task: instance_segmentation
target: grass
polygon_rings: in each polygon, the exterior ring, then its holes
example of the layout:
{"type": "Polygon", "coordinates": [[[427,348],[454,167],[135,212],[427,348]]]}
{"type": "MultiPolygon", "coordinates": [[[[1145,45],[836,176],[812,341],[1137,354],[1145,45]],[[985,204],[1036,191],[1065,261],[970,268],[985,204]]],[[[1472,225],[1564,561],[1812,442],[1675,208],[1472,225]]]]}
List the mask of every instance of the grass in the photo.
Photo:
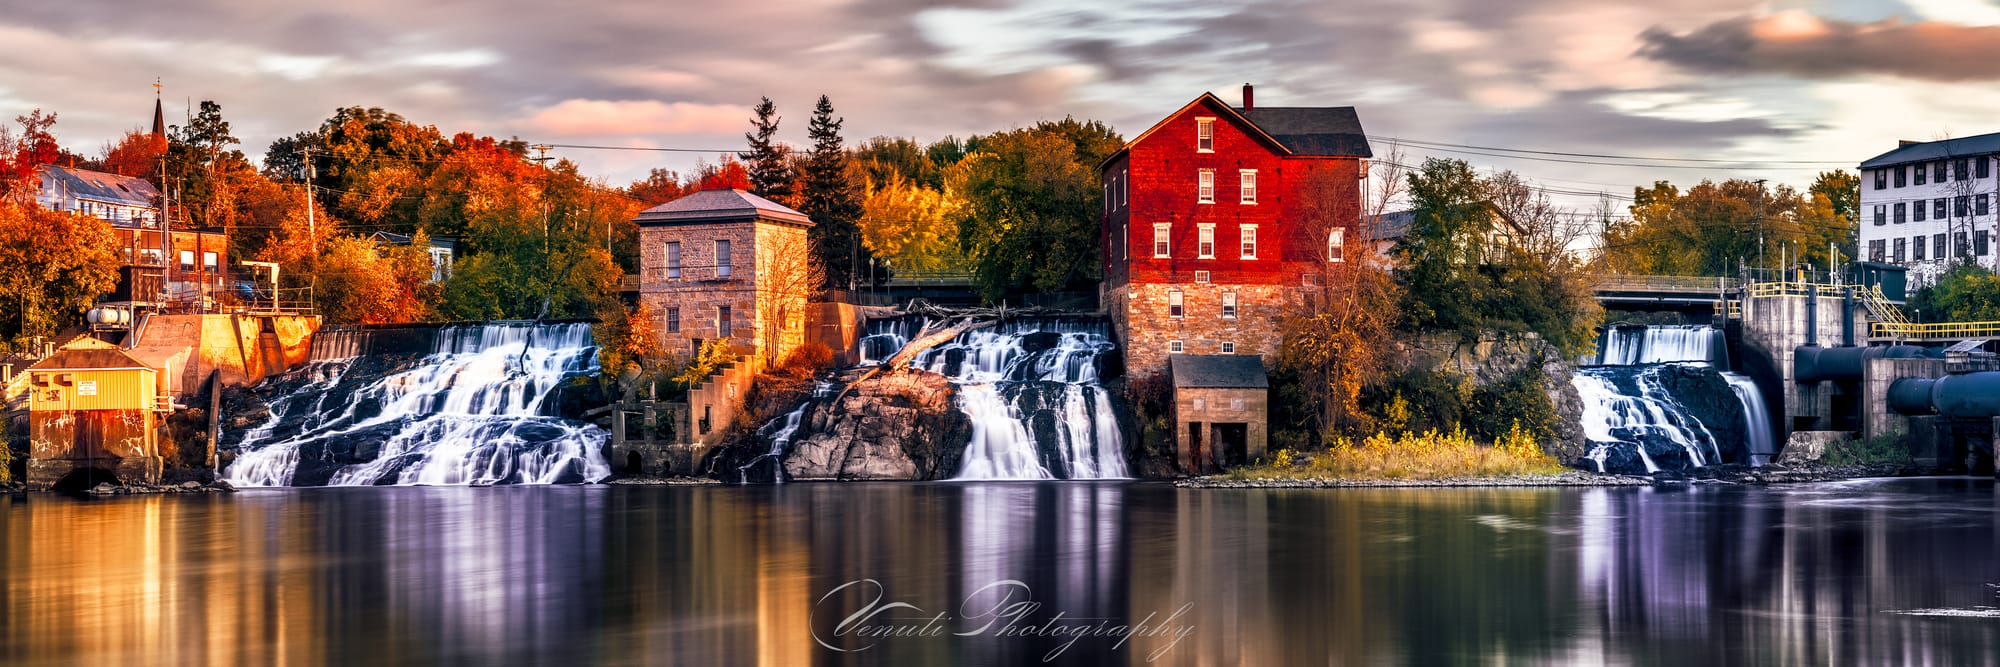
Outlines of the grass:
{"type": "Polygon", "coordinates": [[[1421,434],[1405,433],[1393,437],[1381,432],[1358,443],[1342,438],[1327,450],[1302,454],[1280,449],[1271,461],[1229,470],[1223,477],[1236,480],[1281,479],[1436,479],[1494,477],[1559,474],[1568,470],[1548,455],[1517,425],[1494,445],[1479,444],[1460,430],[1445,435],[1432,430],[1421,434]]]}
{"type": "Polygon", "coordinates": [[[1821,464],[1829,466],[1841,466],[1908,465],[1912,463],[1908,450],[1901,442],[1902,434],[1892,433],[1871,438],[1838,440],[1828,444],[1819,460],[1821,464]]]}

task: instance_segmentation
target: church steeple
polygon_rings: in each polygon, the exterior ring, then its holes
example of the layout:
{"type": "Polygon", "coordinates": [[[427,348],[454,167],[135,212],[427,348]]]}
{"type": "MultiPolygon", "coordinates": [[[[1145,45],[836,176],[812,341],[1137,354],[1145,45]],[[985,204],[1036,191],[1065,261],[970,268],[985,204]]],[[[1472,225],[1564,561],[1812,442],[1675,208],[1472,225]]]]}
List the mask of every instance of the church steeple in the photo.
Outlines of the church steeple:
{"type": "Polygon", "coordinates": [[[160,94],[161,85],[156,78],[156,82],[153,86],[156,92],[156,102],[155,111],[152,128],[152,135],[157,138],[164,138],[166,131],[164,120],[163,109],[160,94]]]}

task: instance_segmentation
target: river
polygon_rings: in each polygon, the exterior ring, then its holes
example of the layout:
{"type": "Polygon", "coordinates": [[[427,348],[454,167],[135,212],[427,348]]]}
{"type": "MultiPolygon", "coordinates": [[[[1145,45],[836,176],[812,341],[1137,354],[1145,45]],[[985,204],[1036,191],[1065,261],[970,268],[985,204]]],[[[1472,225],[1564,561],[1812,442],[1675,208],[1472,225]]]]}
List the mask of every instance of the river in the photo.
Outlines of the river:
{"type": "Polygon", "coordinates": [[[1759,488],[1184,490],[1157,483],[800,484],[771,487],[442,487],[262,489],[233,494],[82,499],[42,495],[0,497],[6,536],[0,555],[0,662],[8,665],[637,664],[738,665],[877,664],[1374,664],[1395,663],[1642,664],[1989,663],[2000,646],[1995,483],[1981,478],[1930,478],[1759,488]]]}

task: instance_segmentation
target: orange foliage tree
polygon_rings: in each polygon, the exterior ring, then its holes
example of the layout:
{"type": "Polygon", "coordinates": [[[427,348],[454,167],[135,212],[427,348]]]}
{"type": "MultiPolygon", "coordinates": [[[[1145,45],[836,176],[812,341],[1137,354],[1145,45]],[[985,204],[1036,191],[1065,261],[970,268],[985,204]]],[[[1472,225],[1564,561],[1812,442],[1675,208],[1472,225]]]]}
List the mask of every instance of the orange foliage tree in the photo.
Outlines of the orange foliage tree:
{"type": "Polygon", "coordinates": [[[147,132],[129,131],[115,144],[106,144],[99,164],[104,171],[130,177],[158,180],[159,157],[167,151],[168,139],[147,132]]]}

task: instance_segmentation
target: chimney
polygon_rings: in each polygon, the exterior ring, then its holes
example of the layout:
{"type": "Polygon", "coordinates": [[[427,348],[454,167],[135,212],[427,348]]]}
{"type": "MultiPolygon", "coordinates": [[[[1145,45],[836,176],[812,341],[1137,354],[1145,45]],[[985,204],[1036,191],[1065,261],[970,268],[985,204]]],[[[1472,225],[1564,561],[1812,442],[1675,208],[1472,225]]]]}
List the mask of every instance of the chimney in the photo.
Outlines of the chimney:
{"type": "Polygon", "coordinates": [[[1246,82],[1242,88],[1242,98],[1241,102],[1243,109],[1247,111],[1254,109],[1254,97],[1252,84],[1246,82]]]}

